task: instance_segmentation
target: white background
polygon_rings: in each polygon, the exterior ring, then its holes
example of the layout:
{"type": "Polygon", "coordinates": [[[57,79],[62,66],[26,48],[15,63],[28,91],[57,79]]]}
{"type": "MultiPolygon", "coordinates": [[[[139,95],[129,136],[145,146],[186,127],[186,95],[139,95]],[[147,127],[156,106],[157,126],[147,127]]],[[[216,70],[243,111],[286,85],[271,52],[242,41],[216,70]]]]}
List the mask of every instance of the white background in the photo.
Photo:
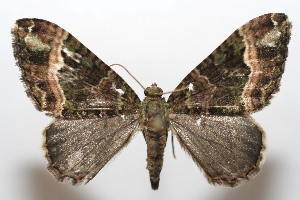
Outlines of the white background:
{"type": "MultiPolygon", "coordinates": [[[[0,200],[111,200],[160,199],[248,200],[252,199],[261,200],[296,200],[300,198],[299,182],[300,178],[300,136],[299,120],[300,106],[299,100],[300,72],[299,68],[300,36],[300,4],[298,0],[272,1],[253,0],[249,1],[232,0],[220,1],[179,0],[151,1],[140,0],[78,1],[47,1],[33,0],[21,1],[2,1],[0,9],[0,56],[1,70],[0,75],[1,117],[0,158],[0,200]],[[267,133],[267,158],[260,175],[236,188],[209,185],[203,175],[194,163],[175,142],[177,160],[172,157],[170,140],[168,140],[159,191],[152,191],[146,169],[146,147],[142,134],[138,134],[128,146],[106,166],[97,175],[88,185],[76,187],[56,182],[52,175],[46,169],[47,164],[40,147],[43,129],[52,120],[36,110],[26,95],[20,79],[20,72],[15,65],[11,44],[10,29],[16,19],[23,18],[42,18],[56,23],[70,32],[108,64],[119,63],[125,65],[146,87],[155,82],[166,91],[174,89],[181,80],[236,29],[253,18],[269,12],[285,12],[293,23],[292,37],[289,47],[289,55],[286,65],[286,71],[283,76],[280,93],[276,94],[270,106],[253,116],[267,133]]],[[[116,69],[133,88],[142,99],[144,91],[122,70],[116,69]]]]}

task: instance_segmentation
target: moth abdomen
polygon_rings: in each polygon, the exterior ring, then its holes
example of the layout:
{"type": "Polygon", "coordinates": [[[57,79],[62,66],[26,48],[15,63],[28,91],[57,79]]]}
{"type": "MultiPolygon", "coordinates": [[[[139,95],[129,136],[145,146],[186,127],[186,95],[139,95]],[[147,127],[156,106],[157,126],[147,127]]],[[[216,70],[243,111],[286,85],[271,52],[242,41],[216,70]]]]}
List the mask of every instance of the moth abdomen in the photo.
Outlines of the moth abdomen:
{"type": "Polygon", "coordinates": [[[158,189],[160,177],[160,173],[162,169],[163,163],[163,157],[167,139],[167,130],[163,130],[160,132],[155,132],[145,131],[143,132],[147,145],[147,168],[149,171],[151,185],[154,190],[158,189]]]}

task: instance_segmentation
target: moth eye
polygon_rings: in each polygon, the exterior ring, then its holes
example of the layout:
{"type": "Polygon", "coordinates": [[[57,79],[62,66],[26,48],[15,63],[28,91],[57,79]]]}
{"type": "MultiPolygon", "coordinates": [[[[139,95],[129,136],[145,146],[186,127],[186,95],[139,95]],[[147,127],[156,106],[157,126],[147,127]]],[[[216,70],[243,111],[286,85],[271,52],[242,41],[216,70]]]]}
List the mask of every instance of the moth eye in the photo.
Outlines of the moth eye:
{"type": "Polygon", "coordinates": [[[146,90],[144,90],[144,95],[147,96],[149,95],[149,92],[146,90]]]}

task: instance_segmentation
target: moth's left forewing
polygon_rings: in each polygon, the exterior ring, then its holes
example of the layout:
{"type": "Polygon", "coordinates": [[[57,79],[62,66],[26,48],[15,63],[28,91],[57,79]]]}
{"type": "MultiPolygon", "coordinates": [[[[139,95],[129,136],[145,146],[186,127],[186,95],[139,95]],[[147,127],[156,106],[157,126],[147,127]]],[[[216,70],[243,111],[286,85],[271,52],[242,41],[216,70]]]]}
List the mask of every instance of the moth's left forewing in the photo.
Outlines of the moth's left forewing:
{"type": "Polygon", "coordinates": [[[273,94],[277,92],[280,84],[281,77],[284,71],[284,67],[287,56],[287,47],[290,37],[291,24],[285,14],[277,13],[273,13],[258,17],[250,21],[235,31],[214,51],[189,74],[184,79],[175,89],[182,89],[188,87],[188,89],[173,92],[169,97],[168,102],[172,113],[189,114],[204,114],[229,115],[255,112],[268,105],[273,94]]]}

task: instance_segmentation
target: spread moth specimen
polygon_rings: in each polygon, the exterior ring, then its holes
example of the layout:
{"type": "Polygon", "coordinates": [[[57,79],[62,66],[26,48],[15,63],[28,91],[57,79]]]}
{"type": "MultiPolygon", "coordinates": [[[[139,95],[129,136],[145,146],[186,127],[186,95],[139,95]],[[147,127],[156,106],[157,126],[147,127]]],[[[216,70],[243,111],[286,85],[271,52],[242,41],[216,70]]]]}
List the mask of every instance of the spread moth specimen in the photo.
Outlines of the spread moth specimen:
{"type": "Polygon", "coordinates": [[[21,71],[27,94],[33,101],[37,109],[53,117],[53,121],[44,131],[44,140],[43,145],[46,157],[49,163],[48,168],[60,182],[69,178],[73,184],[87,183],[101,170],[110,159],[129,143],[135,132],[142,130],[147,146],[147,168],[149,172],[152,189],[158,189],[163,160],[163,156],[169,128],[177,138],[181,146],[204,172],[209,182],[233,187],[255,175],[259,170],[265,148],[264,131],[250,116],[251,113],[258,111],[270,103],[273,94],[278,91],[287,56],[291,25],[286,15],[281,13],[271,13],[253,19],[235,31],[213,52],[184,78],[171,94],[167,101],[162,97],[163,92],[155,83],[144,90],[145,98],[141,101],[136,94],[120,76],[69,33],[54,23],[39,19],[18,19],[12,30],[14,54],[21,71]]]}

